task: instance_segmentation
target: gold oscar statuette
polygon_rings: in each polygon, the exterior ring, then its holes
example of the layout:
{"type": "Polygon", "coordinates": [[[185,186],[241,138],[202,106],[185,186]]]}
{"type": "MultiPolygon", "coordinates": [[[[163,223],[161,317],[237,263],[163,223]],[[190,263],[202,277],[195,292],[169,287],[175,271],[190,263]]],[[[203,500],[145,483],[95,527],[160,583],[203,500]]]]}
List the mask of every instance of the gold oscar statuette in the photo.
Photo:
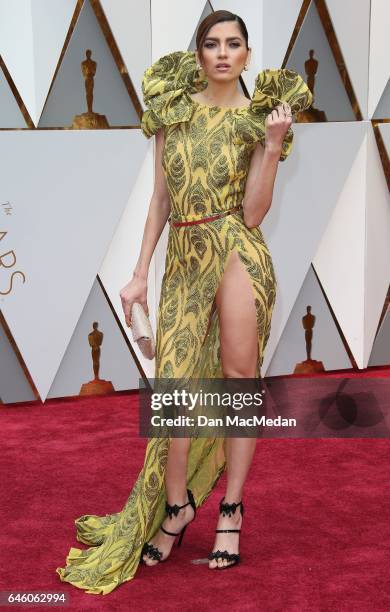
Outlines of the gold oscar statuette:
{"type": "Polygon", "coordinates": [[[93,106],[93,97],[94,79],[96,72],[97,63],[91,59],[92,52],[89,48],[86,52],[86,59],[81,64],[82,73],[84,77],[87,103],[87,112],[80,115],[77,115],[73,118],[72,129],[91,129],[108,128],[109,126],[106,116],[93,112],[92,108],[93,106]]]}
{"type": "Polygon", "coordinates": [[[314,89],[315,87],[315,77],[318,67],[318,61],[314,57],[314,49],[310,49],[309,54],[309,59],[307,59],[304,66],[307,77],[307,84],[313,96],[313,103],[311,107],[305,110],[296,113],[296,121],[299,123],[322,122],[327,121],[325,112],[314,107],[315,97],[314,89]]]}
{"type": "Polygon", "coordinates": [[[98,322],[93,322],[93,331],[88,334],[88,341],[91,348],[91,352],[93,364],[94,379],[82,385],[79,395],[94,395],[99,394],[103,395],[115,391],[111,381],[107,381],[99,378],[100,358],[101,347],[104,334],[98,330],[98,322]]]}
{"type": "Polygon", "coordinates": [[[307,307],[307,314],[302,317],[302,324],[305,330],[305,335],[307,359],[305,361],[301,362],[296,365],[294,370],[294,374],[311,373],[321,372],[325,371],[322,361],[319,361],[311,359],[312,339],[313,333],[313,329],[315,322],[316,317],[311,313],[311,307],[309,304],[307,307]]]}

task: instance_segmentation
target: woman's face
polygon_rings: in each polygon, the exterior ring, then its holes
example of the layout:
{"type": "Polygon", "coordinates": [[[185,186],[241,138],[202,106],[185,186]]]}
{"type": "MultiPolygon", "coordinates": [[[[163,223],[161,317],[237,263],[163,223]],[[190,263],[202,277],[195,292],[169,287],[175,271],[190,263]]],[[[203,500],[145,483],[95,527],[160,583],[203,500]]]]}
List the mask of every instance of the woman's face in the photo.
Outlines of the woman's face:
{"type": "Polygon", "coordinates": [[[238,78],[244,68],[245,64],[249,63],[250,57],[250,50],[246,49],[246,44],[237,21],[228,21],[215,24],[210,29],[203,43],[202,48],[198,50],[197,56],[197,60],[204,70],[208,78],[220,81],[227,81],[238,78]]]}

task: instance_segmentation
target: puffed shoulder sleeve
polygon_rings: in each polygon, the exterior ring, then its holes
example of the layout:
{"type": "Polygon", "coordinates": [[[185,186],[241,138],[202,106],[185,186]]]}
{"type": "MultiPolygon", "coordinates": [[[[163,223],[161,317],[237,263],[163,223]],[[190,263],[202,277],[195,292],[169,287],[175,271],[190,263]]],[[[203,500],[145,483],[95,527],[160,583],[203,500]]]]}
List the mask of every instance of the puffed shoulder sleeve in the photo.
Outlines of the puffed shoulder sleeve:
{"type": "Polygon", "coordinates": [[[190,94],[205,88],[206,84],[200,77],[196,64],[195,53],[187,51],[176,51],[160,58],[143,73],[142,88],[146,109],[142,116],[141,127],[143,133],[148,138],[155,134],[161,127],[179,122],[188,121],[191,117],[195,107],[190,94]]]}
{"type": "MultiPolygon", "coordinates": [[[[246,141],[251,140],[254,142],[260,141],[264,147],[266,130],[265,121],[268,114],[282,102],[287,102],[290,106],[293,114],[306,109],[310,107],[313,101],[312,93],[303,79],[297,72],[287,69],[265,69],[259,73],[256,79],[254,91],[247,116],[248,120],[248,125],[246,131],[246,141]]],[[[294,134],[291,125],[285,136],[282,146],[282,152],[280,157],[280,161],[284,161],[290,153],[292,148],[294,134]]]]}

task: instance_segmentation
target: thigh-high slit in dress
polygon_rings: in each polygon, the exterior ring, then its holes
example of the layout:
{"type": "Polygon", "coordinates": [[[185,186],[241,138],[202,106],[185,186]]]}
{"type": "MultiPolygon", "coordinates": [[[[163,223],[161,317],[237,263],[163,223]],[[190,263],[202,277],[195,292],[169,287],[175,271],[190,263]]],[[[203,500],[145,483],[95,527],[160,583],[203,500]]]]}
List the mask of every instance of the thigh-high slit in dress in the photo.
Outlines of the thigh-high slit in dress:
{"type": "MultiPolygon", "coordinates": [[[[242,206],[250,159],[257,142],[265,143],[265,120],[268,113],[282,101],[289,102],[293,113],[310,107],[313,95],[299,74],[287,69],[266,69],[258,74],[249,107],[233,108],[203,105],[192,98],[192,94],[205,88],[207,84],[204,74],[196,68],[195,53],[178,51],[162,57],[145,71],[142,86],[147,109],[142,118],[142,131],[148,139],[160,129],[164,130],[163,167],[170,196],[172,221],[194,221],[239,206],[240,210],[212,221],[177,227],[170,225],[158,313],[156,339],[156,379],[222,378],[219,337],[219,323],[214,299],[230,254],[236,250],[251,282],[256,310],[258,337],[258,357],[256,374],[259,378],[265,348],[270,334],[271,317],[276,295],[276,280],[271,257],[260,228],[247,228],[243,221],[242,206]]],[[[60,579],[92,594],[106,594],[135,576],[144,543],[152,538],[164,519],[166,497],[164,480],[170,437],[153,437],[148,439],[143,466],[121,511],[101,516],[85,514],[75,520],[77,540],[87,545],[87,549],[71,548],[66,559],[66,567],[57,569],[60,579]]],[[[201,505],[210,494],[226,466],[223,438],[194,437],[191,441],[188,459],[187,486],[192,490],[197,507],[201,505]]],[[[290,126],[284,140],[280,160],[284,161],[292,149],[293,132],[290,126]]]]}

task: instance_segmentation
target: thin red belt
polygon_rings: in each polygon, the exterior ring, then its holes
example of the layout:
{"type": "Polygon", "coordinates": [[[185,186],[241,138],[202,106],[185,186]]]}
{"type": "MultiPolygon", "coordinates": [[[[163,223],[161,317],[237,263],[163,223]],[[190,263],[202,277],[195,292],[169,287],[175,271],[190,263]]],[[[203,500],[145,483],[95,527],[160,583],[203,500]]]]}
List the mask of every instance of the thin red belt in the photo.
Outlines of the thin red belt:
{"type": "Polygon", "coordinates": [[[241,205],[222,211],[214,215],[202,218],[198,220],[178,222],[173,221],[169,218],[171,226],[176,227],[202,223],[214,220],[237,212],[242,209],[242,205],[241,205]]]}

